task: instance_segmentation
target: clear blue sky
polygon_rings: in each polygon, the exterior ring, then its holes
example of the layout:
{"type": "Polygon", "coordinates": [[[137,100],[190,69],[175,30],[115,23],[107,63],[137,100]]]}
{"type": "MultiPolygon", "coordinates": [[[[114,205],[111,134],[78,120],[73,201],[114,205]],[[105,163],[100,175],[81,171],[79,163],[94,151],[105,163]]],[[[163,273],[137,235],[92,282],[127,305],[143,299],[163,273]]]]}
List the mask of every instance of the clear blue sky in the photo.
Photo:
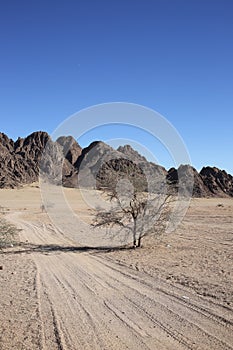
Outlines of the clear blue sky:
{"type": "MultiPolygon", "coordinates": [[[[0,130],[15,139],[37,130],[44,130],[50,133],[65,119],[79,110],[102,102],[121,101],[137,103],[156,110],[168,119],[182,136],[188,148],[193,165],[199,170],[204,165],[215,165],[233,174],[233,28],[233,0],[227,0],[98,0],[66,0],[29,1],[7,0],[0,3],[0,130]]],[[[89,136],[101,139],[101,133],[89,136]]],[[[163,163],[160,155],[155,155],[163,163]]]]}

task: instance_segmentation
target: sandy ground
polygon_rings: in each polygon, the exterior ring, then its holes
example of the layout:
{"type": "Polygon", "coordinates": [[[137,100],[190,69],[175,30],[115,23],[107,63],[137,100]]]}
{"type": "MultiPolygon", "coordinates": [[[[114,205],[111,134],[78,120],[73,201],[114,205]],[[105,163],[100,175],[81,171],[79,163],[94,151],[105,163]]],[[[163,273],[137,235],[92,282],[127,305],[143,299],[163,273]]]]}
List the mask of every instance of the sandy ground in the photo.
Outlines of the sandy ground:
{"type": "MultiPolygon", "coordinates": [[[[151,247],[146,240],[142,249],[126,250],[88,249],[77,244],[72,235],[67,235],[52,225],[46,213],[42,213],[40,209],[41,201],[39,188],[35,185],[18,190],[0,190],[0,205],[7,209],[5,216],[22,230],[19,234],[20,244],[0,252],[0,265],[4,267],[0,272],[0,350],[15,349],[41,349],[45,350],[62,349],[156,349],[233,349],[233,285],[232,264],[233,224],[233,199],[205,199],[193,200],[189,210],[182,224],[176,232],[155,241],[156,245],[151,247]]],[[[76,190],[67,189],[66,194],[71,206],[82,216],[86,222],[90,222],[91,211],[76,190]]],[[[75,231],[84,230],[80,225],[75,231]]]]}

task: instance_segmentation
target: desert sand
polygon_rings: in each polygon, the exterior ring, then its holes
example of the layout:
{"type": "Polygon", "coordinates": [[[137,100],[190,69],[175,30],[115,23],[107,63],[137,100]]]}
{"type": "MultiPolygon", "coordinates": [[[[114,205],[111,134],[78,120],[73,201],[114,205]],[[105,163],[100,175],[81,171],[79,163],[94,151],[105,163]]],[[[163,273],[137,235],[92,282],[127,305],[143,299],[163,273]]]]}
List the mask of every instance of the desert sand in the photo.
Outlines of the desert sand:
{"type": "MultiPolygon", "coordinates": [[[[6,219],[12,222],[20,229],[18,243],[12,247],[2,250],[0,254],[0,265],[4,267],[0,272],[0,349],[5,350],[12,349],[45,350],[62,349],[66,350],[99,349],[152,349],[156,350],[169,349],[233,349],[233,276],[232,272],[233,218],[233,199],[193,199],[189,209],[182,223],[174,233],[158,238],[153,242],[146,240],[140,249],[121,249],[91,248],[80,246],[75,238],[54,227],[47,214],[41,211],[41,198],[39,186],[35,184],[16,190],[0,190],[0,202],[6,219]]],[[[84,222],[90,222],[93,213],[76,189],[66,189],[65,193],[73,210],[83,217],[84,222]]],[[[76,227],[75,232],[80,231],[81,227],[76,227]]]]}

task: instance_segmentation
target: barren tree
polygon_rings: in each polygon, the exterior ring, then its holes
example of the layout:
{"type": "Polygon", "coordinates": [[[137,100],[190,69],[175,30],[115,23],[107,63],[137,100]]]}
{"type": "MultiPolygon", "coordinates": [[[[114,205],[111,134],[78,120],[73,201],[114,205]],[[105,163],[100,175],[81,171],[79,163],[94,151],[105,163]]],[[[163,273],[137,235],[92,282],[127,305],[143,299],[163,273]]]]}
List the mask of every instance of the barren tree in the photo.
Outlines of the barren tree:
{"type": "Polygon", "coordinates": [[[131,185],[129,181],[125,181],[121,179],[115,189],[107,188],[103,192],[108,195],[110,200],[113,204],[110,210],[99,210],[96,215],[93,224],[94,227],[107,227],[110,231],[113,227],[117,227],[121,230],[124,229],[128,234],[132,235],[132,239],[133,247],[140,247],[142,240],[145,236],[155,236],[160,235],[165,232],[168,221],[171,219],[171,213],[175,199],[173,195],[161,193],[159,194],[153,193],[139,192],[131,185]]]}

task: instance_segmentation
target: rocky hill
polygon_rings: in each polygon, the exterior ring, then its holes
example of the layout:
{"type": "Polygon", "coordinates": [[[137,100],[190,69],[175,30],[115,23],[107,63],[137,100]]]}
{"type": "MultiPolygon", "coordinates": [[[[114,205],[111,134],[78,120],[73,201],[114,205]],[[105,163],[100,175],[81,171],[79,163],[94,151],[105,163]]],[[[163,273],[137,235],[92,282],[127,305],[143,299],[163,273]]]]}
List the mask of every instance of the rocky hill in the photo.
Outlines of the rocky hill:
{"type": "Polygon", "coordinates": [[[229,196],[233,196],[233,177],[229,174],[225,173],[227,172],[219,169],[215,167],[203,167],[200,173],[201,179],[202,177],[203,182],[210,192],[211,193],[217,196],[221,196],[225,195],[229,196]]]}
{"type": "Polygon", "coordinates": [[[173,191],[181,190],[185,191],[192,186],[192,178],[194,181],[193,192],[193,196],[198,197],[207,197],[214,196],[225,197],[229,196],[233,197],[233,177],[225,171],[214,167],[204,167],[199,174],[193,167],[186,165],[181,165],[178,169],[172,168],[167,171],[165,168],[156,164],[149,162],[129,145],[121,146],[116,150],[103,142],[99,141],[94,142],[83,150],[72,136],[65,136],[59,137],[54,143],[46,132],[39,131],[33,133],[25,138],[19,138],[15,142],[4,134],[0,132],[0,188],[12,188],[38,181],[39,173],[40,169],[56,183],[61,183],[65,186],[70,187],[86,186],[99,188],[115,186],[119,179],[127,177],[131,181],[133,185],[142,190],[151,190],[155,191],[159,190],[165,186],[170,186],[173,191]]]}
{"type": "Polygon", "coordinates": [[[13,188],[22,184],[30,183],[38,180],[39,166],[39,161],[44,148],[49,138],[48,134],[44,132],[36,132],[23,139],[20,138],[15,142],[7,137],[4,133],[0,133],[0,188],[4,188],[6,187],[13,188]]]}

